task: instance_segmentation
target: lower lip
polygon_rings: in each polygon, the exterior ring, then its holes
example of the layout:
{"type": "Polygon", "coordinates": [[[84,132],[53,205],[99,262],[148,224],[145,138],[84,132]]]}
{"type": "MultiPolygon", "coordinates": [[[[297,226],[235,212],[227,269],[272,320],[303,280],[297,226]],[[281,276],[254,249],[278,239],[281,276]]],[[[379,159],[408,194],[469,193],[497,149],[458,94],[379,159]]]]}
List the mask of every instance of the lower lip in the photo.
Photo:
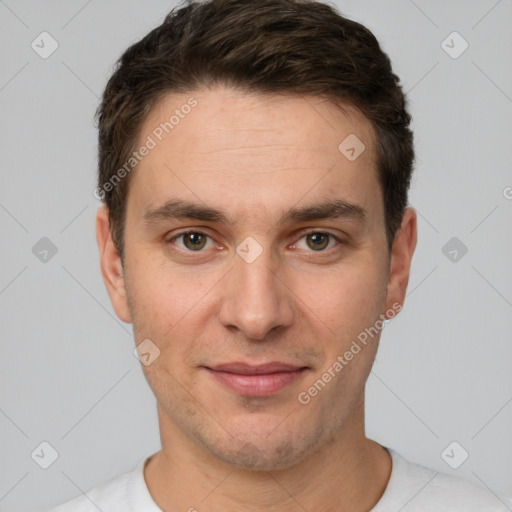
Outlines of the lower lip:
{"type": "Polygon", "coordinates": [[[210,374],[219,381],[241,396],[252,397],[262,397],[274,395],[279,392],[302,376],[306,369],[302,368],[295,371],[279,372],[270,374],[250,375],[243,375],[214,370],[207,368],[210,374]]]}

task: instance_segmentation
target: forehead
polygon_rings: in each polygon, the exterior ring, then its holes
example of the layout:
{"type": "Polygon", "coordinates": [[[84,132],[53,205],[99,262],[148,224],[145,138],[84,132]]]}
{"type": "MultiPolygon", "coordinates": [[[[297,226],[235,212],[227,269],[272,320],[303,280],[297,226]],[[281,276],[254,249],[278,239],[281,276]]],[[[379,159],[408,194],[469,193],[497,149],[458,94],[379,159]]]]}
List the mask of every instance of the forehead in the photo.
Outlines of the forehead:
{"type": "Polygon", "coordinates": [[[214,89],[194,91],[188,94],[171,93],[165,96],[153,107],[144,121],[139,133],[136,148],[149,144],[153,147],[137,165],[130,186],[133,206],[146,209],[163,203],[169,195],[180,195],[203,202],[223,204],[229,199],[232,207],[238,206],[258,210],[264,202],[269,209],[273,204],[296,203],[308,194],[312,199],[327,195],[334,199],[340,192],[345,199],[363,201],[363,191],[377,186],[374,135],[370,121],[354,107],[345,104],[342,111],[332,103],[318,97],[293,95],[285,96],[250,94],[234,89],[218,87],[214,89]]]}
{"type": "MultiPolygon", "coordinates": [[[[277,95],[245,92],[232,88],[218,86],[212,89],[205,89],[189,93],[170,93],[164,96],[155,104],[146,117],[139,132],[138,142],[142,143],[146,136],[152,135],[157,144],[170,146],[179,141],[183,150],[185,142],[191,148],[216,151],[221,150],[223,145],[230,146],[231,142],[241,144],[245,141],[259,140],[261,146],[270,150],[272,145],[277,149],[289,149],[296,145],[298,150],[335,150],[345,137],[352,133],[364,141],[368,150],[373,148],[373,132],[370,121],[356,108],[348,104],[338,106],[324,98],[302,95],[277,95]]],[[[367,157],[373,152],[369,150],[367,157]]]]}

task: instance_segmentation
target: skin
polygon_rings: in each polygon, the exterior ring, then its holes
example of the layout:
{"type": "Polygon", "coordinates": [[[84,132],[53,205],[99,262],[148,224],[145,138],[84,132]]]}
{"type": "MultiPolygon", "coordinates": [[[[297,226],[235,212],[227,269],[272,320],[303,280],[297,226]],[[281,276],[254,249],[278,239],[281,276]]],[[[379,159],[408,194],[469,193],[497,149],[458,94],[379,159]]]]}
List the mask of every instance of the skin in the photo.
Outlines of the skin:
{"type": "Polygon", "coordinates": [[[308,389],[348,349],[355,338],[396,304],[403,304],[416,237],[416,213],[408,207],[389,253],[386,239],[383,201],[375,164],[375,140],[370,122],[356,109],[346,105],[343,112],[329,102],[315,97],[252,95],[221,86],[188,94],[169,94],[150,111],[140,131],[139,146],[154,129],[192,96],[199,104],[140,162],[130,179],[125,230],[125,260],[123,266],[112,241],[104,205],[97,212],[97,233],[102,275],[115,311],[121,320],[133,323],[136,344],[148,338],[161,350],[158,358],[142,370],[156,397],[162,447],[146,464],[144,476],[153,499],[162,510],[186,510],[311,511],[369,511],[383,495],[391,470],[390,454],[364,435],[364,388],[378,346],[377,335],[305,406],[296,399],[299,393],[308,389]],[[243,397],[216,380],[204,367],[235,361],[257,364],[278,361],[308,367],[299,378],[273,396],[243,397]],[[224,210],[235,224],[171,218],[149,224],[143,220],[145,211],[158,207],[173,197],[224,210]],[[339,198],[365,209],[365,220],[353,217],[278,223],[280,216],[288,210],[339,198]],[[351,162],[337,148],[349,134],[355,134],[367,147],[357,159],[351,162]],[[245,237],[253,237],[263,249],[258,258],[250,264],[235,252],[245,237]],[[207,244],[198,251],[179,235],[188,228],[207,235],[207,244]],[[332,234],[324,245],[307,235],[307,231],[332,234]]]}

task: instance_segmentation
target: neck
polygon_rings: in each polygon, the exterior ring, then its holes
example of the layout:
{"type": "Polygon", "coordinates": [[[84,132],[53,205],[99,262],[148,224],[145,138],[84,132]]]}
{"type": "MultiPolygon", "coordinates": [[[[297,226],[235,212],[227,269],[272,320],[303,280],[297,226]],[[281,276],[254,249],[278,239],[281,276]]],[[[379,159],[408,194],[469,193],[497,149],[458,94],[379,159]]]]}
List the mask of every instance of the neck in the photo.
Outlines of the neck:
{"type": "Polygon", "coordinates": [[[272,471],[251,470],[225,463],[189,438],[159,409],[160,428],[162,440],[162,450],[153,455],[146,464],[144,475],[149,491],[157,505],[164,511],[177,510],[196,510],[200,512],[242,510],[258,512],[262,510],[285,512],[307,510],[311,512],[349,511],[354,512],[371,510],[383,494],[391,473],[391,460],[387,451],[364,436],[364,407],[362,402],[339,435],[297,464],[287,469],[272,471]]]}

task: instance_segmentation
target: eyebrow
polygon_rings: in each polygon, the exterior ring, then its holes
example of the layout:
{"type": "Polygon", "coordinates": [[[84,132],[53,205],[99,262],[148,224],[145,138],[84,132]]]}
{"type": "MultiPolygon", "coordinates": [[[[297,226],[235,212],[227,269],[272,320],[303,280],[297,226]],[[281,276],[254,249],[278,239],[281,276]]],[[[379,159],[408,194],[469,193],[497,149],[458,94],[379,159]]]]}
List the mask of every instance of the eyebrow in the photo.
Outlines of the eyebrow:
{"type": "MultiPolygon", "coordinates": [[[[142,217],[145,223],[149,225],[172,219],[192,219],[201,221],[214,222],[226,225],[233,225],[237,222],[231,218],[229,214],[221,210],[203,204],[177,199],[171,199],[155,209],[147,209],[142,217]]],[[[363,222],[367,220],[367,212],[362,206],[339,199],[314,204],[299,208],[295,207],[284,213],[276,224],[280,225],[288,223],[341,218],[363,222]]]]}

